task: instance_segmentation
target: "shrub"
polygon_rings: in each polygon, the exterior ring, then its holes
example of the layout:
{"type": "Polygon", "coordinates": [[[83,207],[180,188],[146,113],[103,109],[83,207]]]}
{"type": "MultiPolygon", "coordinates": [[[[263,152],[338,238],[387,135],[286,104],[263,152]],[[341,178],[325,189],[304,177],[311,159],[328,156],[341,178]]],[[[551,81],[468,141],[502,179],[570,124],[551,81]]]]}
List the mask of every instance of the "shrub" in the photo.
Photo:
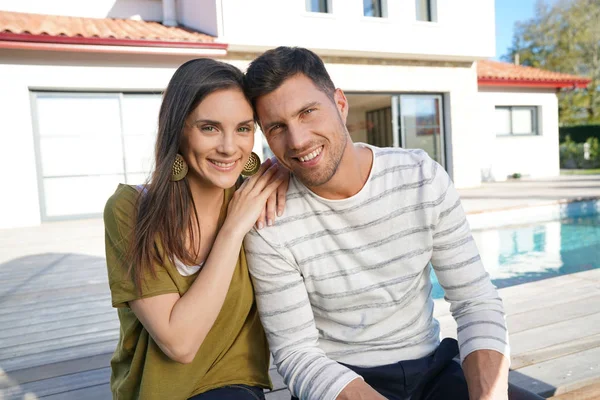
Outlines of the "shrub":
{"type": "Polygon", "coordinates": [[[567,135],[564,142],[559,146],[560,156],[560,167],[564,169],[577,169],[575,168],[588,169],[600,167],[600,140],[595,137],[588,138],[586,142],[589,146],[589,159],[585,160],[584,147],[584,143],[576,143],[567,135]]]}

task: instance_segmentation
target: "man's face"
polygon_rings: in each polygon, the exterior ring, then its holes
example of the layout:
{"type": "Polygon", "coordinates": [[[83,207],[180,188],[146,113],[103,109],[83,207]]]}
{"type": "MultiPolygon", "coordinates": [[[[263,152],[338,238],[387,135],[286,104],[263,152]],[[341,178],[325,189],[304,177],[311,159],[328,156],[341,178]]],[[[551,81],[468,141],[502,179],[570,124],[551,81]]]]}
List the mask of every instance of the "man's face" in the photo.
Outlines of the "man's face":
{"type": "Polygon", "coordinates": [[[310,79],[301,73],[288,79],[276,90],[259,98],[256,102],[256,111],[264,133],[271,149],[280,162],[291,171],[308,187],[315,187],[327,183],[336,173],[348,141],[348,133],[345,125],[348,109],[347,101],[342,91],[336,89],[333,100],[316,86],[310,79]]]}

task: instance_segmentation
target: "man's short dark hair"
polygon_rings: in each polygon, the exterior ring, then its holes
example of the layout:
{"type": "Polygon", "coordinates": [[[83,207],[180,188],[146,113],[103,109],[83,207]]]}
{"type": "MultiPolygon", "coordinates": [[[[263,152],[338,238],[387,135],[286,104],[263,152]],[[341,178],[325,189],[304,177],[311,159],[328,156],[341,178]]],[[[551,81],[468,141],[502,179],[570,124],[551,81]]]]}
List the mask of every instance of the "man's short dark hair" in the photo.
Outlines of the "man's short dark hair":
{"type": "Polygon", "coordinates": [[[309,78],[316,86],[333,100],[335,87],[327,71],[323,62],[318,55],[308,49],[297,47],[288,47],[283,46],[267,51],[250,63],[245,78],[245,86],[247,94],[254,108],[257,100],[260,96],[266,95],[274,91],[282,85],[284,81],[298,74],[302,74],[309,78]]]}

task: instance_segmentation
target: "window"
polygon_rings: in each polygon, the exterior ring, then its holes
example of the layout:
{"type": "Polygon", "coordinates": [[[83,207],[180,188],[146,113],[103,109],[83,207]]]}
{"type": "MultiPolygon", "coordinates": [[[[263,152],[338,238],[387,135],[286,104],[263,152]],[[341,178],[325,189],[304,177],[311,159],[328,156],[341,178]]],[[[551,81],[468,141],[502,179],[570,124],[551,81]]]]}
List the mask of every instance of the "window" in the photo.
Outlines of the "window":
{"type": "Polygon", "coordinates": [[[506,135],[538,135],[538,115],[537,107],[533,106],[497,106],[495,110],[496,133],[501,136],[506,135]]]}
{"type": "Polygon", "coordinates": [[[416,0],[416,17],[418,21],[430,22],[434,21],[433,4],[431,3],[435,0],[416,0]]]}
{"type": "Polygon", "coordinates": [[[382,4],[382,0],[363,0],[363,8],[364,16],[371,17],[376,17],[381,18],[385,16],[383,10],[382,4]]]}
{"type": "Polygon", "coordinates": [[[379,147],[389,147],[393,146],[392,119],[392,115],[391,107],[388,107],[366,112],[367,128],[367,142],[379,147]]]}
{"type": "Polygon", "coordinates": [[[405,94],[399,96],[399,108],[400,146],[406,148],[419,148],[425,150],[431,158],[443,165],[444,165],[444,137],[443,114],[443,97],[439,94],[405,94]]]}
{"type": "Polygon", "coordinates": [[[36,92],[33,96],[39,174],[42,199],[42,218],[46,220],[97,215],[101,214],[106,200],[114,191],[118,183],[140,184],[144,182],[152,169],[154,144],[156,136],[158,115],[161,102],[161,94],[94,93],[36,92]]]}
{"type": "Polygon", "coordinates": [[[309,12],[327,13],[331,12],[331,8],[329,4],[330,0],[306,0],[306,10],[309,12]]]}

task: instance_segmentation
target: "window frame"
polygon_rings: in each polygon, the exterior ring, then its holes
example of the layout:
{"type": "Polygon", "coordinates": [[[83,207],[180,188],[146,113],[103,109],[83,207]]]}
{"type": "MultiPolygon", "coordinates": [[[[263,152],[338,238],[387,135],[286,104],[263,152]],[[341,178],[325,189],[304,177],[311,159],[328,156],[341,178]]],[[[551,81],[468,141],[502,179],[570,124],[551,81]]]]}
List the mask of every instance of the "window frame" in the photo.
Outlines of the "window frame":
{"type": "Polygon", "coordinates": [[[325,11],[316,11],[311,9],[312,7],[312,0],[305,0],[305,12],[313,14],[332,14],[332,0],[318,0],[320,4],[324,5],[325,7],[325,11]]]}
{"type": "Polygon", "coordinates": [[[387,0],[363,0],[363,18],[383,19],[388,18],[387,5],[387,0]],[[366,15],[365,12],[365,2],[367,1],[371,2],[376,1],[378,6],[379,15],[366,15]]]}
{"type": "Polygon", "coordinates": [[[496,105],[493,111],[500,110],[508,110],[510,119],[510,133],[503,133],[495,132],[497,137],[511,137],[534,136],[541,136],[539,120],[539,106],[523,105],[518,106],[500,105],[496,105]],[[532,110],[532,116],[531,131],[528,133],[514,133],[513,120],[513,110],[532,110]]]}
{"type": "Polygon", "coordinates": [[[415,0],[415,20],[420,23],[428,23],[437,22],[437,0],[425,0],[427,4],[427,19],[423,19],[419,18],[419,4],[421,0],[415,0]]]}

